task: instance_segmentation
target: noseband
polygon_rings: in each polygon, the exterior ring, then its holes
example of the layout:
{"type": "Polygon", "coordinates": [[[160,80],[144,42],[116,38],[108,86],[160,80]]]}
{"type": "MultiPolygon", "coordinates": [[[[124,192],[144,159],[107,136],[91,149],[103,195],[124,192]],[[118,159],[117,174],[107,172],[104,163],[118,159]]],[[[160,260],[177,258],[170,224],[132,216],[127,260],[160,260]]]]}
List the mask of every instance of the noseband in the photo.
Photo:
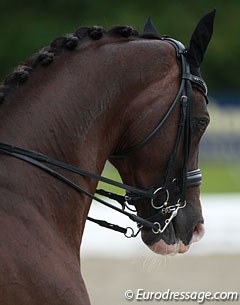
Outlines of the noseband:
{"type": "Polygon", "coordinates": [[[139,229],[136,234],[131,227],[123,228],[105,221],[88,217],[88,220],[92,221],[102,226],[124,233],[126,237],[136,237],[142,228],[146,228],[151,229],[154,234],[159,234],[164,232],[173,219],[178,213],[178,211],[186,206],[186,188],[191,187],[200,186],[202,181],[202,177],[200,169],[187,171],[187,165],[189,156],[191,137],[191,115],[190,108],[192,97],[192,90],[193,84],[197,86],[206,98],[207,92],[207,87],[204,81],[199,77],[190,73],[190,66],[187,57],[187,50],[180,42],[164,36],[162,40],[166,41],[174,46],[181,69],[181,84],[177,95],[172,104],[159,123],[149,135],[141,142],[127,150],[112,155],[111,158],[122,158],[141,148],[149,143],[162,127],[169,117],[178,103],[181,103],[181,112],[177,136],[173,151],[169,160],[164,180],[161,186],[155,186],[145,190],[140,189],[94,174],[75,166],[71,165],[34,151],[26,150],[20,147],[3,143],[0,143],[0,152],[27,162],[39,168],[65,183],[77,191],[97,201],[102,204],[127,216],[133,221],[137,223],[139,229]],[[107,197],[118,202],[122,206],[120,208],[87,191],[67,178],[56,170],[48,166],[48,164],[74,173],[79,175],[88,177],[125,190],[127,195],[123,196],[103,190],[96,190],[96,194],[107,197]],[[145,219],[132,213],[132,204],[136,207],[140,204],[145,204],[146,200],[156,212],[151,216],[145,219]],[[173,177],[173,173],[176,165],[176,160],[178,148],[181,140],[183,141],[183,149],[184,153],[182,166],[178,177],[173,177]],[[163,225],[159,222],[160,217],[164,219],[163,225]],[[173,190],[177,197],[172,197],[173,190]]]}

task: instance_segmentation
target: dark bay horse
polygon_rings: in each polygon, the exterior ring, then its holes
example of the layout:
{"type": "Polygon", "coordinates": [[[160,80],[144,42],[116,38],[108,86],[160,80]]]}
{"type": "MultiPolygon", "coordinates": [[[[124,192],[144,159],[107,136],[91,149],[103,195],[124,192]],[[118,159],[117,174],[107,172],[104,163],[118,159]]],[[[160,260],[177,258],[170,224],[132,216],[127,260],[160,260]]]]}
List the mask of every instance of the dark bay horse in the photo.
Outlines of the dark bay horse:
{"type": "Polygon", "coordinates": [[[80,271],[79,248],[92,198],[85,194],[95,194],[97,182],[91,175],[77,175],[61,168],[56,171],[59,162],[52,163],[50,170],[39,161],[50,162],[50,157],[37,157],[33,150],[68,164],[73,165],[100,176],[107,158],[116,166],[125,184],[129,185],[124,201],[135,206],[138,216],[132,218],[137,222],[144,242],[154,251],[161,254],[186,251],[191,243],[198,240],[203,234],[203,221],[199,196],[201,174],[198,168],[198,147],[200,139],[209,121],[206,105],[206,86],[200,75],[199,67],[212,34],[214,11],[201,19],[192,36],[189,48],[185,48],[179,41],[158,34],[150,20],[145,26],[144,34],[140,35],[129,26],[116,26],[106,32],[100,27],[80,28],[73,34],[57,38],[46,48],[35,54],[6,78],[0,89],[0,168],[0,305],[89,304],[89,300],[80,271]],[[80,186],[85,192],[76,192],[76,185],[80,186]]]}

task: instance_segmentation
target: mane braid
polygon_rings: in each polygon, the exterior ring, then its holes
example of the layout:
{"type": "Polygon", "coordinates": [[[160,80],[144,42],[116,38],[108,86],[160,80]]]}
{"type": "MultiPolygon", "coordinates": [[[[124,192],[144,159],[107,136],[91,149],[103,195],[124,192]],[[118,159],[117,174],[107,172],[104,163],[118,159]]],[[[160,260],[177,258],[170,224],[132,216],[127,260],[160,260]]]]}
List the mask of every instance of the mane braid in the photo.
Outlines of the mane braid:
{"type": "Polygon", "coordinates": [[[66,51],[70,51],[75,50],[81,40],[88,39],[97,40],[101,39],[104,35],[127,38],[132,37],[136,37],[150,39],[162,39],[154,34],[150,34],[150,33],[139,35],[138,32],[129,26],[123,26],[119,25],[111,28],[106,32],[103,28],[98,26],[88,27],[81,27],[77,29],[74,33],[59,37],[53,40],[50,45],[44,48],[27,59],[24,64],[18,66],[13,72],[8,75],[0,86],[0,104],[4,103],[4,100],[7,95],[12,89],[24,84],[28,79],[32,71],[38,67],[39,65],[43,66],[47,66],[52,63],[55,57],[61,55],[66,51]]]}

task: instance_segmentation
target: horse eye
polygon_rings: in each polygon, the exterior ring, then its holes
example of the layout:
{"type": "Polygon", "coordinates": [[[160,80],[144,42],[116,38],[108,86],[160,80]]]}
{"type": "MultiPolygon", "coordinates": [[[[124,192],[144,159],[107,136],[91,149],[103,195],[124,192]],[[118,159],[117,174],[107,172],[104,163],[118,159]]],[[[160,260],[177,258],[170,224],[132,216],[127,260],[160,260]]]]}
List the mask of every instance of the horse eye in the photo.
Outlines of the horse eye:
{"type": "Polygon", "coordinates": [[[208,120],[206,119],[199,119],[197,122],[196,126],[199,131],[203,133],[207,127],[208,125],[208,120]]]}

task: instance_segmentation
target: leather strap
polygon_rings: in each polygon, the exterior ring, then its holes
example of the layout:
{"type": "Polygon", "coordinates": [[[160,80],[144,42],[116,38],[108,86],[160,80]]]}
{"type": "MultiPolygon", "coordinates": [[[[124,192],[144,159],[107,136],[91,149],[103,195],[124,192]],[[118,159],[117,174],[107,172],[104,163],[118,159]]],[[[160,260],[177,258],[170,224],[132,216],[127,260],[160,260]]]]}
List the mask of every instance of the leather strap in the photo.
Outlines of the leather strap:
{"type": "MultiPolygon", "coordinates": [[[[0,143],[0,151],[10,156],[14,157],[31,164],[39,168],[68,185],[78,192],[79,192],[116,211],[126,216],[133,221],[144,226],[152,229],[156,228],[156,225],[134,214],[128,212],[111,204],[92,194],[82,188],[55,170],[54,170],[41,162],[45,162],[53,164],[59,167],[67,170],[72,171],[72,166],[63,162],[64,166],[65,167],[61,166],[62,162],[54,159],[50,159],[50,158],[42,154],[36,153],[42,161],[40,161],[19,152],[22,149],[26,154],[31,155],[36,155],[31,151],[27,151],[17,146],[17,152],[13,152],[15,151],[14,146],[8,145],[9,144],[0,143]],[[9,150],[7,148],[8,146],[9,150]],[[69,165],[69,169],[68,166],[69,165]]],[[[75,173],[79,173],[78,168],[74,167],[75,173]]]]}
{"type": "Polygon", "coordinates": [[[92,173],[89,172],[83,169],[64,162],[55,159],[41,153],[35,152],[36,151],[27,150],[17,146],[3,143],[0,142],[0,151],[7,153],[12,153],[20,155],[34,159],[34,160],[54,165],[58,167],[72,172],[79,175],[88,177],[98,181],[104,182],[104,183],[112,185],[125,190],[130,191],[145,197],[150,198],[154,198],[154,195],[151,193],[131,186],[121,183],[105,177],[92,173]]]}

